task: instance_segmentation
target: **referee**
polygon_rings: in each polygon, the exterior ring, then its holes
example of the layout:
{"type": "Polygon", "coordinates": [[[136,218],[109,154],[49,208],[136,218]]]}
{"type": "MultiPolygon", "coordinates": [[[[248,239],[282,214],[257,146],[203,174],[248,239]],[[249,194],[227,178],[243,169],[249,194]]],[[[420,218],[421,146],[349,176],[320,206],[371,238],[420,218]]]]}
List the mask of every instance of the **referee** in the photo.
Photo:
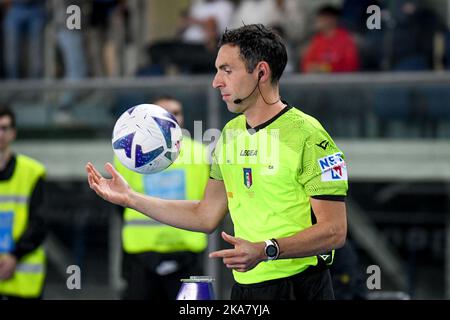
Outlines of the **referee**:
{"type": "Polygon", "coordinates": [[[333,261],[333,250],[342,246],[345,242],[347,230],[345,200],[347,189],[347,170],[344,156],[318,121],[281,100],[279,93],[279,81],[287,62],[286,48],[282,40],[276,33],[262,25],[247,25],[237,29],[226,31],[222,36],[215,64],[217,70],[212,85],[219,90],[229,111],[241,114],[226,124],[216,146],[210,176],[202,201],[170,201],[143,195],[132,190],[110,163],[106,165],[106,169],[113,177],[106,180],[89,162],[87,168],[89,185],[98,195],[111,202],[134,209],[154,219],[179,228],[210,233],[215,230],[229,210],[234,226],[234,235],[222,234],[223,239],[233,247],[210,253],[210,258],[221,258],[226,267],[233,270],[235,282],[230,298],[242,300],[265,299],[313,300],[334,299],[330,274],[327,267],[333,261]]]}

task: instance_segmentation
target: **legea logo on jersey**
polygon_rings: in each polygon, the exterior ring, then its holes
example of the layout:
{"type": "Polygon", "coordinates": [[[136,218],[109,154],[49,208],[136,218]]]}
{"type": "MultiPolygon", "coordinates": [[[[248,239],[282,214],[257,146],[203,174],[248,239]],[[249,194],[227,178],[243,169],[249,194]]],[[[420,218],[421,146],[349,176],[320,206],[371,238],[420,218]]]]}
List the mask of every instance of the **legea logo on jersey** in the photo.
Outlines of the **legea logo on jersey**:
{"type": "Polygon", "coordinates": [[[324,157],[319,159],[318,162],[322,172],[321,181],[332,181],[347,180],[347,169],[346,164],[343,158],[343,154],[339,152],[335,154],[324,157]]]}
{"type": "MultiPolygon", "coordinates": [[[[215,149],[215,159],[218,164],[235,164],[247,166],[255,165],[268,166],[270,165],[277,169],[280,159],[280,144],[279,129],[265,129],[258,131],[255,135],[250,135],[247,130],[237,129],[225,129],[222,135],[223,142],[221,147],[215,149]]],[[[258,173],[260,174],[276,174],[276,170],[273,169],[258,173]]]]}

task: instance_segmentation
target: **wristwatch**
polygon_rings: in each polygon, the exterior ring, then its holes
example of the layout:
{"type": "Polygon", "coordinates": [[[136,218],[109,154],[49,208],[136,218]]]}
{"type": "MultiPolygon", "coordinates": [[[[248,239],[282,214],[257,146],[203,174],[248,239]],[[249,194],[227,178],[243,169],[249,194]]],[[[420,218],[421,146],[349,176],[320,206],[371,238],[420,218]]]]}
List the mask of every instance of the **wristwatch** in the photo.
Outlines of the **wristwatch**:
{"type": "Polygon", "coordinates": [[[268,261],[272,260],[276,260],[278,257],[280,252],[278,244],[276,240],[275,239],[271,239],[269,240],[265,240],[265,254],[267,258],[268,261]]]}

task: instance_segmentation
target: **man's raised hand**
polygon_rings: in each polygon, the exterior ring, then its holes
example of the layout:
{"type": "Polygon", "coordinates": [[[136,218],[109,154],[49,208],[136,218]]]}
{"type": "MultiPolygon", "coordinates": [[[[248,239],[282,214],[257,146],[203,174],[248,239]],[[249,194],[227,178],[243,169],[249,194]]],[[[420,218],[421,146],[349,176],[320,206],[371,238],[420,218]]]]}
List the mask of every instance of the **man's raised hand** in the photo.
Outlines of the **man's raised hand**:
{"type": "Polygon", "coordinates": [[[87,175],[90,188],[96,192],[99,196],[108,201],[115,204],[125,207],[129,207],[129,200],[131,189],[128,184],[125,180],[115,169],[111,163],[105,163],[105,170],[110,174],[112,178],[108,179],[103,177],[97,170],[90,161],[86,166],[87,175]]]}

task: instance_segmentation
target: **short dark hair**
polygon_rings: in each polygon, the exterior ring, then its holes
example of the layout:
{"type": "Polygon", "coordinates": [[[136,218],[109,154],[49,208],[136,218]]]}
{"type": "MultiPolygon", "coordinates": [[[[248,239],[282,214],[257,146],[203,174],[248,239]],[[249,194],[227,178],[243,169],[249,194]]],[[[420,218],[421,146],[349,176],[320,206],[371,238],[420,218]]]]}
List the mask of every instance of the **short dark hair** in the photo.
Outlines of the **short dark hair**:
{"type": "Polygon", "coordinates": [[[329,16],[333,17],[338,18],[341,16],[341,11],[339,8],[332,5],[325,5],[321,7],[320,7],[318,11],[317,12],[317,16],[329,16]]]}
{"type": "Polygon", "coordinates": [[[227,44],[239,46],[240,54],[244,61],[248,72],[253,72],[257,64],[261,61],[266,61],[269,65],[272,72],[272,83],[277,83],[279,80],[287,64],[287,51],[283,39],[274,30],[267,28],[261,24],[252,24],[248,25],[245,25],[239,28],[231,30],[226,30],[221,37],[219,43],[219,47],[227,44]]]}
{"type": "Polygon", "coordinates": [[[7,116],[8,117],[11,119],[11,124],[12,128],[16,128],[16,118],[14,112],[8,107],[4,106],[0,106],[0,118],[3,117],[7,116]]]}

